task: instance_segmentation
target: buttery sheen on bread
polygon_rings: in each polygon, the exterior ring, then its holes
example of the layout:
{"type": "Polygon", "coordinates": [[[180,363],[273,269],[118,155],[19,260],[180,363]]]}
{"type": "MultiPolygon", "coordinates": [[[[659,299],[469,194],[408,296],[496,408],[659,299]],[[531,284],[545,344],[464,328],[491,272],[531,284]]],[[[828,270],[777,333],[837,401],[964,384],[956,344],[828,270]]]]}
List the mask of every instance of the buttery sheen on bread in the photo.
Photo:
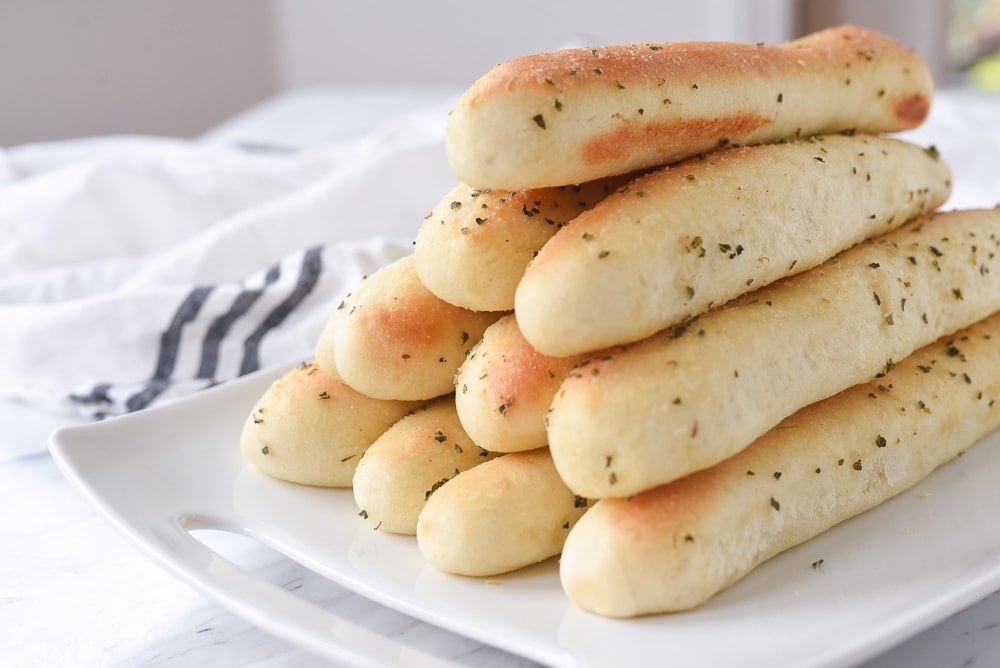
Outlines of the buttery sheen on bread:
{"type": "Polygon", "coordinates": [[[576,494],[591,498],[628,496],[713,465],[737,453],[797,409],[890,370],[895,362],[939,337],[972,324],[1000,308],[1000,208],[930,214],[897,231],[869,240],[809,271],[762,288],[677,329],[593,357],[568,374],[554,400],[548,422],[549,445],[561,477],[576,494]]]}
{"type": "Polygon", "coordinates": [[[362,394],[379,399],[425,400],[452,393],[455,373],[468,351],[481,337],[486,327],[497,319],[500,314],[470,311],[444,302],[425,288],[416,274],[413,255],[408,255],[380,269],[365,279],[355,291],[348,295],[331,317],[317,346],[317,359],[333,361],[332,370],[347,384],[362,394]],[[332,351],[332,356],[320,349],[328,346],[332,351]]]}
{"type": "Polygon", "coordinates": [[[448,158],[459,180],[472,186],[517,189],[573,184],[669,163],[728,145],[761,143],[850,130],[873,133],[898,131],[918,126],[928,114],[934,85],[928,68],[918,55],[884,34],[852,26],[840,26],[776,46],[714,42],[683,42],[570,49],[517,58],[495,66],[469,88],[449,115],[446,133],[448,158]]]}
{"type": "Polygon", "coordinates": [[[456,375],[455,403],[458,416],[467,432],[477,444],[491,451],[514,452],[543,447],[547,444],[546,417],[553,398],[567,373],[577,364],[585,359],[583,355],[557,358],[543,355],[531,346],[522,335],[513,314],[507,314],[487,328],[482,339],[472,350],[456,375]]]}
{"type": "Polygon", "coordinates": [[[699,605],[771,557],[902,492],[1000,426],[1000,314],[943,338],[900,362],[883,377],[855,387],[798,411],[737,455],[713,467],[627,499],[601,499],[570,532],[559,563],[563,589],[581,608],[604,615],[619,617],[683,610],[699,605]]]}
{"type": "Polygon", "coordinates": [[[521,330],[534,347],[548,355],[565,356],[636,341],[778,279],[810,268],[865,239],[891,230],[945,202],[951,191],[951,172],[936,150],[889,138],[856,134],[823,136],[799,141],[718,151],[640,177],[578,217],[550,239],[528,266],[516,291],[516,311],[521,330]]]}

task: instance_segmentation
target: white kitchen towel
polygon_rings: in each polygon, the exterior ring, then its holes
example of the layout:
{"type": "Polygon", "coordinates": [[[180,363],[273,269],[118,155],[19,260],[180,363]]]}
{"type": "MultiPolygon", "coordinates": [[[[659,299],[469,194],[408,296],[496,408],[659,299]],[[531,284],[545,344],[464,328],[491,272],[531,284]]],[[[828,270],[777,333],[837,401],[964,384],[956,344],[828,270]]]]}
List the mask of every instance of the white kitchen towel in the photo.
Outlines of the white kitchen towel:
{"type": "Polygon", "coordinates": [[[100,418],[145,408],[261,368],[309,359],[326,318],[365,275],[409,251],[422,218],[456,182],[445,159],[443,131],[447,107],[396,118],[366,137],[347,143],[288,154],[255,154],[199,142],[145,137],[111,137],[17,147],[0,151],[0,396],[100,418]]]}

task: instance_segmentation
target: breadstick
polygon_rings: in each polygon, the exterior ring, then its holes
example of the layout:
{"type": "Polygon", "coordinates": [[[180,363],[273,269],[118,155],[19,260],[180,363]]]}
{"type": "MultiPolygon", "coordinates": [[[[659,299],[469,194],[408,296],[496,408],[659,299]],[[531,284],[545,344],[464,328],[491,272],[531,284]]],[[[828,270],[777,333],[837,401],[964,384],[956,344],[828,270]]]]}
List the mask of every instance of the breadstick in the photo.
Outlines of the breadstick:
{"type": "Polygon", "coordinates": [[[931,214],[902,229],[864,243],[807,272],[773,284],[698,318],[681,331],[666,332],[588,360],[568,375],[553,402],[548,424],[549,445],[561,476],[576,494],[591,498],[629,496],[712,465],[736,453],[796,410],[891,369],[893,363],[941,336],[960,329],[1000,309],[1000,208],[931,214]]]}
{"type": "Polygon", "coordinates": [[[951,173],[936,151],[896,140],[864,135],[831,135],[796,142],[720,151],[641,177],[581,215],[552,238],[530,264],[516,292],[516,309],[523,334],[537,349],[549,355],[564,356],[635,341],[784,276],[806,270],[866,238],[889,231],[945,202],[951,191],[951,173]]]}
{"type": "Polygon", "coordinates": [[[620,617],[687,609],[698,605],[747,574],[760,563],[905,490],[1000,426],[1000,314],[951,337],[946,337],[912,354],[883,377],[853,388],[797,412],[740,453],[716,466],[628,499],[606,499],[597,503],[569,534],[561,559],[560,574],[564,590],[580,607],[604,615],[620,617]]]}
{"type": "Polygon", "coordinates": [[[516,570],[558,554],[571,527],[587,509],[588,502],[569,491],[561,481],[553,465],[547,448],[505,455],[459,474],[432,494],[418,518],[417,539],[420,552],[431,565],[442,571],[461,575],[488,576],[516,570]]]}
{"type": "Polygon", "coordinates": [[[520,332],[514,314],[502,317],[485,330],[482,340],[474,347],[457,373],[455,401],[458,416],[467,432],[477,444],[490,451],[515,452],[542,447],[547,444],[545,421],[552,400],[567,372],[586,357],[580,356],[557,358],[543,355],[531,347],[520,332]]]}
{"type": "Polygon", "coordinates": [[[448,159],[460,180],[473,186],[517,189],[578,183],[673,162],[728,145],[761,143],[848,130],[877,133],[914,128],[927,118],[934,84],[926,64],[911,50],[879,32],[843,25],[776,46],[713,42],[686,42],[569,49],[512,59],[493,68],[472,85],[449,115],[446,131],[448,159]]]}
{"type": "Polygon", "coordinates": [[[346,298],[334,313],[317,346],[317,353],[326,359],[319,347],[332,347],[333,365],[342,380],[362,394],[379,399],[424,400],[451,393],[454,388],[454,375],[469,349],[480,339],[485,328],[501,314],[473,312],[444,302],[428,291],[420,282],[415,271],[413,255],[409,255],[382,268],[366,278],[356,290],[346,298]]]}
{"type": "Polygon", "coordinates": [[[418,516],[427,498],[454,476],[496,456],[475,445],[462,428],[455,411],[453,397],[449,395],[440,398],[404,417],[390,427],[365,451],[354,473],[353,493],[362,516],[375,528],[392,533],[415,535],[418,516]]]}
{"type": "Polygon", "coordinates": [[[342,381],[336,367],[334,348],[334,334],[337,319],[334,314],[328,318],[314,348],[314,362],[323,372],[332,377],[342,381]]]}
{"type": "Polygon", "coordinates": [[[300,484],[330,487],[350,487],[358,460],[367,447],[395,422],[419,405],[415,402],[385,401],[363,396],[310,362],[300,365],[281,375],[260,397],[246,421],[241,434],[241,448],[244,458],[265,475],[300,484]]]}
{"type": "Polygon", "coordinates": [[[447,194],[423,221],[416,238],[414,253],[417,273],[425,286],[444,301],[472,310],[491,311],[508,311],[514,308],[514,291],[527,263],[556,231],[580,213],[588,209],[629,180],[627,175],[577,185],[535,189],[516,192],[492,189],[477,189],[460,184],[447,194]]]}

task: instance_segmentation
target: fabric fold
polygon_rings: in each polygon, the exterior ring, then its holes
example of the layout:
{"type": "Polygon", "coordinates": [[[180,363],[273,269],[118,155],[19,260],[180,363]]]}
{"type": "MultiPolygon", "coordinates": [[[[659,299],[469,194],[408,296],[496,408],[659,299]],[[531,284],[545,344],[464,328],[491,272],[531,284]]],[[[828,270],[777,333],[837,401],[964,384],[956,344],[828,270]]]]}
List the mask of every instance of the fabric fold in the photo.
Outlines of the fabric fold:
{"type": "Polygon", "coordinates": [[[443,108],[393,118],[369,135],[348,142],[280,155],[259,155],[203,142],[147,137],[110,137],[16,147],[1,152],[0,198],[0,397],[25,401],[56,411],[72,411],[98,419],[150,407],[263,368],[310,359],[327,317],[364,276],[411,251],[418,224],[435,201],[454,184],[443,145],[443,108]]]}

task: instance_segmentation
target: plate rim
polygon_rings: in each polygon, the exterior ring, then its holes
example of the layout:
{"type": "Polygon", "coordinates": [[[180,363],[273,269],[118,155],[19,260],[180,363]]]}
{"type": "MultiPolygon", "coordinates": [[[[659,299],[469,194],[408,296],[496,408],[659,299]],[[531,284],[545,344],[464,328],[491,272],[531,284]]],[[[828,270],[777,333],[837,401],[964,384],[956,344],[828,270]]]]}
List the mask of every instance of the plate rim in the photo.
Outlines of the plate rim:
{"type": "MultiPolygon", "coordinates": [[[[148,558],[168,572],[257,626],[261,626],[260,619],[254,612],[220,599],[220,592],[200,580],[148,541],[108,499],[93,479],[81,472],[78,460],[87,441],[121,430],[127,435],[130,429],[142,427],[152,419],[177,413],[200,412],[207,401],[236,401],[249,395],[256,401],[256,392],[291,366],[281,364],[151,409],[94,423],[60,428],[49,437],[49,449],[60,470],[91,503],[148,558]]],[[[869,659],[919,633],[945,618],[1000,589],[1000,563],[966,581],[964,587],[937,596],[934,601],[910,609],[893,623],[884,620],[880,627],[818,655],[815,665],[832,666],[846,665],[869,659]]],[[[350,580],[331,578],[354,593],[432,625],[534,660],[552,664],[573,665],[580,657],[558,643],[545,653],[518,643],[461,631],[453,625],[442,624],[437,614],[421,614],[422,610],[396,605],[391,597],[374,597],[352,585],[350,580]]],[[[282,543],[273,541],[265,534],[251,536],[311,571],[317,572],[282,543]]],[[[301,646],[304,640],[294,627],[278,628],[272,622],[265,629],[301,646]]],[[[986,437],[1000,440],[1000,431],[986,437]]],[[[633,620],[615,620],[613,624],[628,623],[633,620]]],[[[320,576],[329,578],[328,574],[320,572],[320,576]]],[[[899,494],[912,492],[914,487],[899,494]]]]}

